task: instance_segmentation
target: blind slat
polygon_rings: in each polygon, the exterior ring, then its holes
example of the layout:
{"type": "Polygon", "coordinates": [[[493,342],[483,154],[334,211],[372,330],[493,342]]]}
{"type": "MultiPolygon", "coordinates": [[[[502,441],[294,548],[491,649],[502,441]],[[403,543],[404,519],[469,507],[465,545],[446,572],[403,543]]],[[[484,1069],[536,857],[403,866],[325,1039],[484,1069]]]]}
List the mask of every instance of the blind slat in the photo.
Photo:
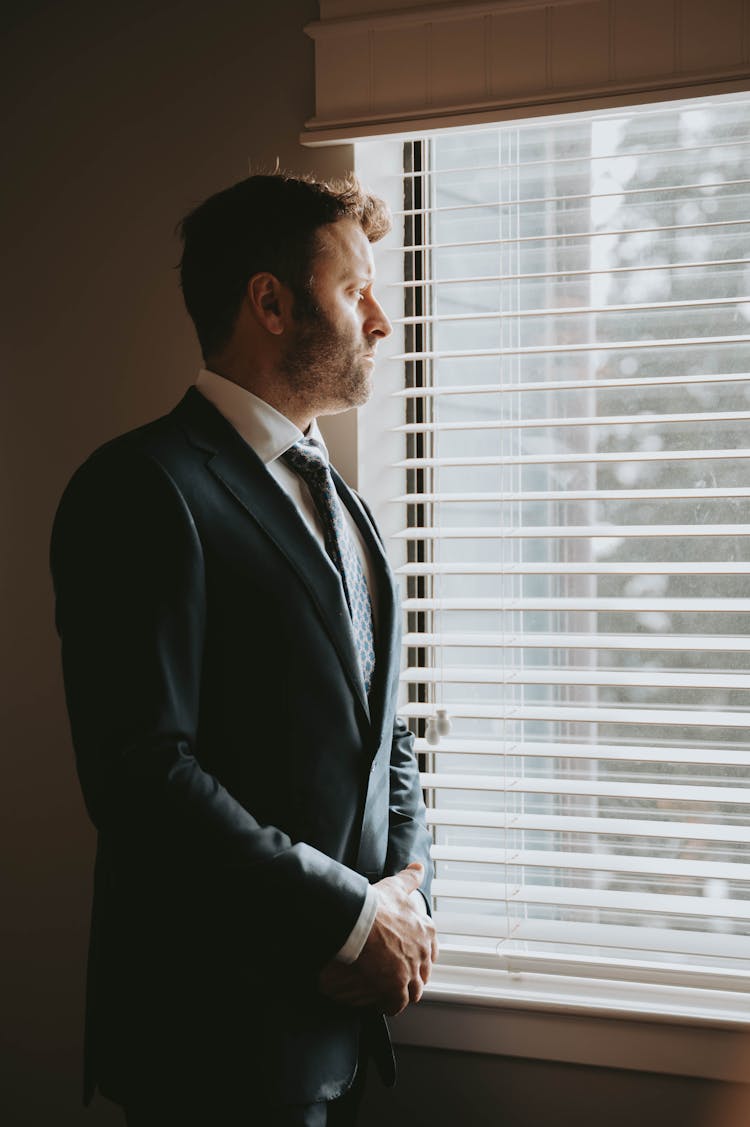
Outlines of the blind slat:
{"type": "MultiPolygon", "coordinates": [[[[528,168],[540,166],[557,166],[584,163],[588,167],[592,162],[631,159],[639,157],[649,157],[693,153],[725,148],[739,148],[750,145],[750,142],[742,137],[733,137],[724,141],[715,141],[710,144],[700,145],[682,144],[678,146],[642,148],[619,153],[613,153],[549,157],[533,160],[522,160],[511,163],[498,163],[486,165],[420,169],[420,171],[404,170],[403,175],[404,180],[433,178],[460,173],[468,173],[474,176],[480,171],[500,172],[506,170],[517,174],[519,168],[528,168]]],[[[523,123],[518,123],[517,129],[529,128],[523,123]]],[[[738,108],[745,104],[736,102],[738,108]]]]}
{"type": "Polygon", "coordinates": [[[623,313],[631,313],[660,310],[709,309],[714,307],[747,304],[750,298],[741,296],[728,297],[625,304],[614,304],[582,306],[546,307],[545,308],[472,312],[471,313],[425,314],[395,319],[394,324],[431,324],[489,320],[496,321],[511,318],[555,317],[623,313]]]}
{"type": "Polygon", "coordinates": [[[728,486],[700,489],[686,487],[682,489],[600,490],[559,490],[516,492],[416,493],[400,495],[392,499],[392,503],[409,504],[442,503],[497,503],[549,501],[561,502],[582,501],[609,501],[678,500],[700,501],[731,498],[740,499],[750,498],[750,488],[728,486]]]}
{"type": "Polygon", "coordinates": [[[476,539],[532,539],[559,540],[575,538],[597,539],[616,538],[658,538],[666,540],[681,538],[718,537],[750,537],[750,524],[717,524],[675,525],[576,525],[556,526],[528,525],[517,527],[410,527],[393,534],[395,538],[411,540],[476,539]]]}
{"type": "Polygon", "coordinates": [[[581,427],[656,425],[666,425],[682,423],[746,422],[750,417],[750,411],[726,411],[719,412],[693,412],[665,414],[639,414],[608,416],[554,416],[530,418],[486,419],[463,420],[456,422],[428,422],[403,424],[393,428],[393,433],[416,434],[485,431],[518,430],[539,428],[550,429],[581,427]]]}
{"type": "MultiPolygon", "coordinates": [[[[525,850],[474,848],[464,845],[432,845],[434,860],[463,862],[473,864],[494,864],[513,868],[578,870],[588,872],[615,872],[632,873],[640,877],[664,877],[664,859],[656,857],[630,857],[622,853],[557,853],[550,850],[525,850]]],[[[693,877],[697,879],[736,880],[750,880],[750,864],[729,863],[722,861],[686,861],[679,858],[669,858],[669,877],[693,877]]],[[[750,900],[743,900],[744,918],[750,920],[750,900]]]]}
{"type": "MultiPolygon", "coordinates": [[[[468,202],[423,208],[400,209],[393,214],[402,217],[431,216],[449,213],[470,211],[480,209],[519,208],[532,204],[557,203],[578,200],[590,203],[607,199],[618,199],[653,194],[692,191],[704,192],[708,190],[750,185],[750,180],[744,179],[720,180],[704,183],[679,183],[671,185],[653,185],[628,189],[620,187],[616,191],[604,192],[571,193],[542,196],[519,196],[502,200],[492,200],[476,202],[468,202]]],[[[685,202],[681,199],[677,201],[668,200],[658,201],[663,205],[685,202]]],[[[736,199],[736,194],[732,192],[730,199],[736,199]]]]}
{"type": "Polygon", "coordinates": [[[492,467],[531,465],[542,465],[551,467],[556,465],[596,463],[602,464],[615,463],[626,463],[631,464],[668,461],[677,463],[721,460],[725,461],[744,460],[750,458],[750,449],[739,448],[735,449],[648,450],[607,452],[582,451],[566,453],[503,455],[477,455],[438,457],[409,457],[394,463],[391,468],[413,469],[481,466],[492,467]]]}
{"type": "Polygon", "coordinates": [[[694,268],[705,268],[744,265],[750,262],[747,258],[728,257],[723,259],[701,259],[690,261],[642,262],[632,265],[609,265],[599,268],[568,270],[551,270],[489,275],[479,275],[417,279],[405,279],[385,283],[388,288],[403,290],[422,288],[429,291],[433,287],[452,285],[463,285],[490,282],[500,282],[562,278],[577,278],[598,277],[604,275],[628,274],[655,271],[690,270],[694,268]]]}
{"type": "Polygon", "coordinates": [[[528,942],[549,943],[564,949],[568,946],[591,948],[600,947],[641,953],[646,952],[747,960],[749,936],[690,930],[609,924],[593,922],[584,924],[575,922],[545,919],[498,919],[485,915],[437,912],[433,920],[441,933],[489,936],[503,942],[528,942]]]}
{"type": "MultiPolygon", "coordinates": [[[[750,714],[745,710],[734,712],[703,709],[687,710],[642,708],[637,706],[614,708],[583,708],[572,705],[552,707],[530,703],[486,705],[468,701],[456,701],[449,704],[452,717],[520,722],[530,720],[571,723],[633,725],[647,726],[722,727],[744,730],[750,729],[750,714]]],[[[407,717],[418,718],[435,716],[437,706],[415,702],[402,706],[401,711],[407,717]]]]}
{"type": "MultiPolygon", "coordinates": [[[[731,935],[701,931],[673,931],[666,928],[599,923],[576,923],[567,920],[499,919],[487,915],[437,912],[433,918],[441,934],[465,934],[491,937],[504,944],[536,942],[553,944],[557,948],[607,948],[615,950],[672,955],[701,956],[718,959],[737,959],[748,962],[748,935],[731,935]]],[[[499,946],[496,953],[503,953],[499,946]]]]}
{"type": "Polygon", "coordinates": [[[750,337],[745,333],[720,336],[654,338],[609,341],[599,340],[554,345],[550,344],[478,349],[454,349],[407,352],[388,356],[388,361],[407,361],[449,359],[472,359],[490,357],[528,356],[619,351],[666,350],[700,346],[709,348],[746,343],[750,341],[750,337]]]}
{"type": "Polygon", "coordinates": [[[682,673],[674,670],[662,671],[647,669],[609,671],[587,667],[581,668],[545,669],[521,667],[499,668],[490,666],[470,667],[452,665],[438,668],[410,667],[402,672],[401,681],[413,684],[439,684],[530,685],[644,687],[681,689],[690,688],[713,690],[750,690],[750,674],[738,674],[723,672],[682,673]]]}
{"type": "Polygon", "coordinates": [[[459,827],[477,827],[487,829],[506,830],[510,833],[525,831],[531,831],[554,834],[579,834],[588,836],[616,836],[631,839],[644,838],[655,842],[654,848],[658,848],[662,842],[672,843],[679,841],[746,845],[750,844],[750,827],[733,823],[720,824],[698,821],[682,822],[663,817],[647,819],[604,816],[552,815],[525,812],[446,809],[427,807],[427,821],[429,825],[459,827]]]}
{"type": "MultiPolygon", "coordinates": [[[[750,768],[750,747],[738,749],[723,745],[717,747],[713,744],[705,747],[674,747],[667,745],[649,746],[605,743],[598,740],[587,743],[557,742],[533,740],[516,741],[497,739],[458,739],[454,737],[441,740],[438,755],[486,755],[528,758],[547,758],[597,760],[614,760],[622,763],[689,764],[735,766],[750,768]]],[[[415,745],[416,751],[435,754],[437,749],[422,739],[417,739],[415,745]]]]}
{"type": "Polygon", "coordinates": [[[484,792],[488,793],[549,794],[650,800],[684,802],[715,803],[750,807],[750,787],[687,785],[676,784],[666,775],[663,783],[641,783],[599,779],[593,783],[587,778],[563,777],[551,774],[544,777],[534,777],[498,774],[489,775],[425,772],[420,777],[424,788],[438,790],[442,789],[484,792]]]}
{"type": "Polygon", "coordinates": [[[619,563],[593,560],[589,563],[517,562],[486,561],[482,562],[452,563],[448,562],[412,563],[396,568],[396,574],[408,576],[465,575],[559,575],[563,576],[586,575],[743,575],[750,574],[750,562],[704,561],[696,563],[646,561],[642,564],[636,561],[619,563]]]}
{"type": "Polygon", "coordinates": [[[508,630],[500,634],[496,632],[447,634],[430,632],[408,632],[403,637],[404,645],[416,647],[434,646],[459,647],[486,647],[502,649],[529,649],[540,648],[552,650],[576,649],[625,650],[665,650],[743,653],[750,652],[750,635],[737,635],[647,634],[566,633],[554,634],[508,630]]]}
{"type": "Polygon", "coordinates": [[[409,253],[458,248],[499,246],[511,244],[516,246],[534,242],[549,243],[579,239],[587,240],[603,237],[627,236],[636,234],[643,235],[655,235],[669,232],[686,231],[702,231],[725,227],[744,226],[750,224],[750,220],[730,219],[681,224],[666,224],[650,227],[610,228],[598,230],[586,230],[539,235],[517,236],[505,238],[411,244],[391,245],[383,249],[390,252],[409,253]]]}
{"type": "Polygon", "coordinates": [[[535,611],[539,610],[576,611],[615,611],[637,613],[644,611],[713,613],[750,613],[750,599],[736,598],[673,598],[615,597],[571,598],[546,597],[526,598],[509,596],[505,597],[466,598],[410,598],[403,601],[403,606],[406,611],[450,610],[509,611],[520,610],[535,611]]]}
{"type": "Polygon", "coordinates": [[[488,395],[531,392],[553,394],[558,391],[575,390],[597,391],[607,389],[667,387],[711,384],[742,383],[750,380],[750,372],[710,373],[651,377],[647,376],[629,377],[625,375],[609,379],[563,380],[526,382],[509,380],[504,383],[496,383],[457,385],[439,385],[428,387],[407,387],[391,393],[393,398],[425,399],[429,400],[452,395],[471,396],[479,394],[488,395]]]}
{"type": "Polygon", "coordinates": [[[537,951],[525,951],[506,943],[502,944],[495,953],[490,953],[476,945],[470,948],[465,943],[444,942],[440,948],[438,968],[465,968],[468,955],[473,966],[496,972],[499,968],[511,970],[515,975],[524,970],[537,975],[541,974],[615,980],[619,982],[641,982],[684,990],[686,985],[692,985],[699,989],[719,990],[736,993],[739,1013],[745,1015],[748,989],[750,985],[750,970],[721,971],[707,966],[689,967],[662,964],[657,967],[647,968],[638,960],[600,955],[596,958],[566,951],[555,954],[537,951]]]}
{"type": "MultiPolygon", "coordinates": [[[[539,892],[529,886],[509,886],[503,891],[511,909],[514,903],[542,906],[547,905],[596,908],[597,893],[601,898],[599,908],[603,910],[618,910],[632,912],[644,917],[670,915],[718,920],[731,920],[750,921],[750,901],[699,896],[660,894],[651,896],[647,893],[610,893],[602,889],[591,893],[584,889],[571,888],[567,889],[541,886],[539,892]],[[545,892],[549,894],[549,899],[545,898],[545,892]]],[[[454,923],[455,933],[464,934],[460,921],[463,916],[455,916],[454,923]]],[[[497,927],[497,917],[487,917],[491,927],[497,927]]],[[[488,935],[496,935],[497,931],[491,930],[488,935]]],[[[469,934],[488,934],[476,931],[469,934]]]]}

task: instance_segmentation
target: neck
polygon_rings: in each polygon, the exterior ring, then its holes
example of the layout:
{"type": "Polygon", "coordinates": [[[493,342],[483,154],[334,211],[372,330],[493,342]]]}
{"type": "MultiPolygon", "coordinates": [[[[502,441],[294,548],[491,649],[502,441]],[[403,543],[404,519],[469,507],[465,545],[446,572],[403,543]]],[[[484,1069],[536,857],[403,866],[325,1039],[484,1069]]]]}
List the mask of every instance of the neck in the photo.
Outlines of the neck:
{"type": "Polygon", "coordinates": [[[253,364],[233,362],[231,357],[224,357],[217,358],[206,358],[205,363],[210,370],[250,392],[263,400],[290,420],[305,434],[317,414],[311,405],[304,403],[285,386],[283,375],[273,368],[253,364]]]}

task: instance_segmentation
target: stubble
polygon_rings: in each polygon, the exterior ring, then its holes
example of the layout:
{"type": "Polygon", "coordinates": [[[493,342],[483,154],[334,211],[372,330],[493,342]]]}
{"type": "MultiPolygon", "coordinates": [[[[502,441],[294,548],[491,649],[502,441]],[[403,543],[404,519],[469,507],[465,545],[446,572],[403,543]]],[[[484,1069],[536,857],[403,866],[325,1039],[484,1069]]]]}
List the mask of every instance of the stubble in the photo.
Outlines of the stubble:
{"type": "Polygon", "coordinates": [[[372,388],[371,377],[372,365],[365,359],[370,354],[365,346],[340,333],[320,309],[306,314],[298,319],[298,326],[281,355],[280,368],[287,381],[290,392],[301,402],[315,404],[319,414],[321,405],[340,410],[362,405],[369,399],[372,388]]]}

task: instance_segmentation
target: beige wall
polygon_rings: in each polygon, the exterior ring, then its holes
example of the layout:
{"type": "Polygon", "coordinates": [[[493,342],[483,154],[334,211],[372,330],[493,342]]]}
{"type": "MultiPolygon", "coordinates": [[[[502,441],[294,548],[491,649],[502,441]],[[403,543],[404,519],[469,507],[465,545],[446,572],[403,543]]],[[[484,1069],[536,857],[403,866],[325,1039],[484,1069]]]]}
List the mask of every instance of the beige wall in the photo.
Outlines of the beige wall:
{"type": "MultiPolygon", "coordinates": [[[[172,406],[190,380],[200,359],[176,287],[174,225],[183,212],[211,192],[245,175],[249,160],[332,174],[348,168],[352,154],[345,148],[302,150],[296,141],[303,123],[313,112],[313,45],[301,28],[318,14],[313,0],[174,0],[138,0],[116,5],[84,0],[45,4],[28,1],[4,18],[2,74],[6,82],[2,131],[3,180],[2,427],[2,689],[4,764],[0,826],[2,950],[0,1116],[4,1124],[49,1127],[120,1122],[104,1103],[85,1114],[78,1106],[84,965],[93,841],[76,784],[64,710],[46,555],[51,520],[62,486],[79,461],[99,442],[172,406]]],[[[695,1110],[695,1084],[629,1074],[627,1081],[593,1070],[413,1051],[407,1054],[393,1122],[444,1124],[467,1123],[539,1124],[550,1112],[550,1122],[597,1126],[610,1099],[626,1091],[634,1109],[639,1095],[650,1101],[638,1117],[642,1126],[693,1121],[669,1118],[669,1098],[695,1110]],[[560,1118],[560,1084],[576,1117],[560,1118]],[[532,1115],[520,1111],[525,1090],[536,1093],[532,1115]],[[435,1096],[416,1114],[427,1082],[434,1082],[435,1096]]],[[[352,446],[339,429],[339,459],[351,472],[352,446]]],[[[380,1093],[369,1122],[382,1121],[380,1093]]]]}
{"type": "Polygon", "coordinates": [[[399,1053],[400,1079],[392,1094],[373,1082],[362,1127],[565,1127],[748,1127],[748,1104],[736,1109],[727,1107],[719,1086],[708,1081],[563,1064],[422,1049],[401,1049],[399,1053]]]}
{"type": "Polygon", "coordinates": [[[113,4],[84,0],[40,4],[22,0],[13,26],[4,30],[2,73],[10,92],[3,97],[2,318],[2,581],[2,707],[3,759],[0,918],[4,935],[0,965],[9,982],[1,991],[0,1110],[10,1085],[13,1111],[0,1122],[45,1127],[113,1122],[103,1109],[85,1116],[78,1108],[82,995],[93,838],[77,789],[63,704],[47,562],[49,529],[59,494],[73,469],[91,449],[111,436],[170,408],[193,377],[200,359],[176,284],[174,226],[183,213],[210,193],[246,175],[249,160],[326,174],[342,172],[351,162],[349,148],[305,150],[296,141],[304,121],[313,111],[313,46],[301,28],[318,14],[314,0],[213,0],[136,0],[113,4]]]}

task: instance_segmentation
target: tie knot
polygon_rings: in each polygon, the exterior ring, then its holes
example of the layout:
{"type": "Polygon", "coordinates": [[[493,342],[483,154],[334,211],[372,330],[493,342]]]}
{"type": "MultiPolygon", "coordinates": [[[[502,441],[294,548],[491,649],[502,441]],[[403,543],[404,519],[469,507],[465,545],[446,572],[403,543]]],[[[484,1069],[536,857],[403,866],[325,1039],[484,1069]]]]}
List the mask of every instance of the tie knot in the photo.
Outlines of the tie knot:
{"type": "Polygon", "coordinates": [[[296,472],[306,479],[311,479],[319,481],[324,480],[328,474],[328,464],[323,451],[313,443],[303,439],[297,442],[281,456],[296,472]]]}

